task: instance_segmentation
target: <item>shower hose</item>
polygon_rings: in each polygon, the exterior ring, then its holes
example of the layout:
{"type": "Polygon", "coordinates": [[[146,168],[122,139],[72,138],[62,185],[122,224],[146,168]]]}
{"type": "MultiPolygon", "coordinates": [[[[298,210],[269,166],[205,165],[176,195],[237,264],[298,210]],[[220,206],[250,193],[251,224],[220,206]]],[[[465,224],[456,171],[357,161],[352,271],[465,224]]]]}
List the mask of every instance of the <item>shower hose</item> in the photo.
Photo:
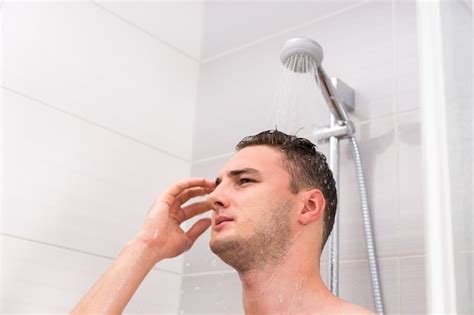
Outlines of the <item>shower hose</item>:
{"type": "Polygon", "coordinates": [[[379,274],[377,264],[376,253],[373,234],[367,194],[365,181],[359,149],[355,138],[352,134],[349,139],[352,149],[360,195],[364,229],[367,247],[369,267],[372,283],[373,294],[375,307],[377,314],[384,314],[381,289],[380,287],[379,274]]]}

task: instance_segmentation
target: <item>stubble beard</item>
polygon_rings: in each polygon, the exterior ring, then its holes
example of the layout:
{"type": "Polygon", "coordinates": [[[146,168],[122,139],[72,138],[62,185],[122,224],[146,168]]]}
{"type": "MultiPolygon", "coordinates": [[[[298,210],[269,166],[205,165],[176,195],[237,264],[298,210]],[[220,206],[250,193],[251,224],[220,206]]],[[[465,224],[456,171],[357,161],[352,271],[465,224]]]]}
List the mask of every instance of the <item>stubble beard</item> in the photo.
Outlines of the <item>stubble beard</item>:
{"type": "Polygon", "coordinates": [[[211,239],[210,246],[211,250],[227,264],[231,266],[239,273],[244,273],[250,270],[259,269],[268,265],[278,265],[284,257],[290,245],[291,228],[290,213],[292,204],[287,201],[267,211],[268,216],[260,216],[266,218],[256,223],[254,234],[245,238],[239,235],[234,235],[227,237],[225,235],[215,240],[211,239]]]}

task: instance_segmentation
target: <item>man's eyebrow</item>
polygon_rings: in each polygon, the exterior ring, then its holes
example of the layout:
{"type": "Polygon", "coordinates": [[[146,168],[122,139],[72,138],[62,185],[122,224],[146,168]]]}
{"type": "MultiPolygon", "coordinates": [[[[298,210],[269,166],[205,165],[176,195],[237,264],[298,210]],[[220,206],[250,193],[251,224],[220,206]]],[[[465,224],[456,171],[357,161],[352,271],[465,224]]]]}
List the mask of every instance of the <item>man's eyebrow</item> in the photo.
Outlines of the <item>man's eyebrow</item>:
{"type": "MultiPolygon", "coordinates": [[[[232,170],[227,173],[227,176],[230,177],[237,177],[243,174],[257,174],[257,175],[261,174],[261,172],[255,169],[251,168],[244,168],[242,169],[232,170]]],[[[216,186],[220,184],[222,180],[219,176],[215,180],[215,182],[216,186]]]]}
{"type": "Polygon", "coordinates": [[[227,175],[230,177],[235,177],[244,174],[260,174],[260,171],[257,170],[252,168],[244,168],[242,169],[241,169],[229,171],[227,175]]]}

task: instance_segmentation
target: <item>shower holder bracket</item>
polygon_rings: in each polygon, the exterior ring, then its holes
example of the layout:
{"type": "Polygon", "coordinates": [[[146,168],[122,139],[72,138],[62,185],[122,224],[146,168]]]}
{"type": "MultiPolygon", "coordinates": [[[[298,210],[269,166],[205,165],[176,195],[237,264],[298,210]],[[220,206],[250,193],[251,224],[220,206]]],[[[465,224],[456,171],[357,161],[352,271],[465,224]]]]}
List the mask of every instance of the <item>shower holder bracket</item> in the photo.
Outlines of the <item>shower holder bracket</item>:
{"type": "Polygon", "coordinates": [[[331,80],[332,86],[334,86],[337,97],[342,103],[342,104],[347,112],[353,112],[355,108],[355,93],[353,88],[352,88],[343,81],[336,77],[331,78],[331,80]]]}

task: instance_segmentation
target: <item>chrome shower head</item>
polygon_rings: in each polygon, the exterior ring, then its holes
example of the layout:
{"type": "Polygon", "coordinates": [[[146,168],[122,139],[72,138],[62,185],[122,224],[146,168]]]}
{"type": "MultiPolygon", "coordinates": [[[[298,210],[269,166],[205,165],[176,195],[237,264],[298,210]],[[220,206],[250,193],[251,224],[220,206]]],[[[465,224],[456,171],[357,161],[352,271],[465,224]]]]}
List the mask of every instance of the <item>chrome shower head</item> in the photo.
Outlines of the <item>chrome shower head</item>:
{"type": "Polygon", "coordinates": [[[301,37],[299,38],[294,38],[289,40],[282,46],[281,51],[280,59],[283,64],[291,70],[295,72],[309,72],[311,69],[311,67],[319,67],[323,59],[323,51],[321,47],[317,42],[313,40],[308,38],[301,37]]]}

